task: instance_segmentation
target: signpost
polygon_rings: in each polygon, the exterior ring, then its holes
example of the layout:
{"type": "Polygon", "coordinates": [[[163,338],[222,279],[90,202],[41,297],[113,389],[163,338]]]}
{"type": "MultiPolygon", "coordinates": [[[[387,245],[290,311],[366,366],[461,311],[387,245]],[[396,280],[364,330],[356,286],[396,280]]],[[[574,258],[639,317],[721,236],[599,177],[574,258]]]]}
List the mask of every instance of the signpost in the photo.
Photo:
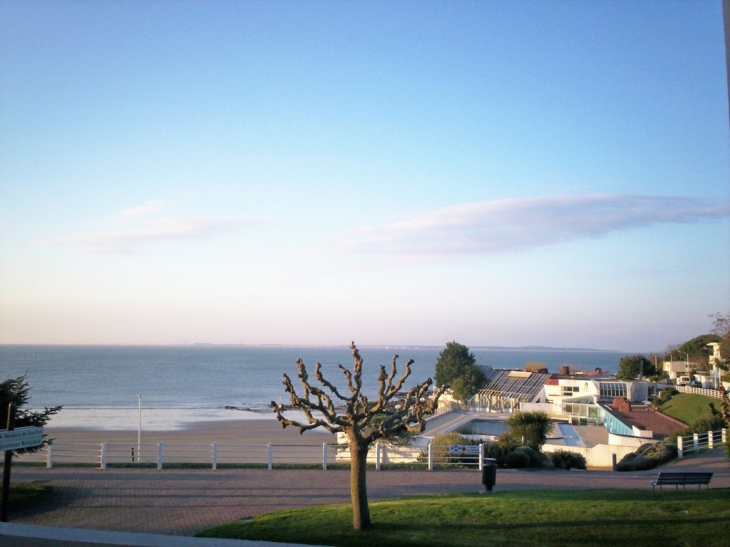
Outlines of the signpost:
{"type": "Polygon", "coordinates": [[[7,522],[11,468],[13,450],[33,447],[41,445],[43,441],[43,427],[26,427],[15,429],[15,421],[16,407],[14,403],[10,403],[8,409],[7,430],[0,431],[0,451],[5,451],[2,488],[2,497],[0,507],[0,522],[7,522]]]}
{"type": "Polygon", "coordinates": [[[25,427],[11,430],[0,430],[0,451],[6,451],[32,447],[39,446],[43,441],[43,427],[25,427]]]}

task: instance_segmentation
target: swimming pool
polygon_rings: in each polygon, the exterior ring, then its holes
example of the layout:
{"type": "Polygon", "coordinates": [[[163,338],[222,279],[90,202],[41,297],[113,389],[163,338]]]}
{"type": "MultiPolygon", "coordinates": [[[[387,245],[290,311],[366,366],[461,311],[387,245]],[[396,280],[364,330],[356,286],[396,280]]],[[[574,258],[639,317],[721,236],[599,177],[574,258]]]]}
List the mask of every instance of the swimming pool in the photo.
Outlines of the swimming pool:
{"type": "Polygon", "coordinates": [[[507,432],[508,428],[505,422],[501,421],[476,419],[471,421],[457,429],[456,432],[465,435],[484,435],[497,437],[507,432]]]}
{"type": "Polygon", "coordinates": [[[563,441],[566,446],[585,446],[582,441],[579,435],[572,425],[567,424],[563,423],[559,423],[557,426],[559,430],[562,437],[563,441]]]}

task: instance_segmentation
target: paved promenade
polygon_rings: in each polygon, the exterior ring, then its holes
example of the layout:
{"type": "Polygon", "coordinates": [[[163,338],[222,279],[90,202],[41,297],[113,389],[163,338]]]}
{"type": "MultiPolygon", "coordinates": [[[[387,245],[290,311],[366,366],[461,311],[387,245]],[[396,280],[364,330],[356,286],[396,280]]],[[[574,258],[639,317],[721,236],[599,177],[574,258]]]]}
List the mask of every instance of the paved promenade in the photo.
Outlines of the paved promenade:
{"type": "MultiPolygon", "coordinates": [[[[186,470],[58,468],[49,469],[16,466],[13,470],[13,480],[51,484],[57,493],[39,508],[11,514],[10,522],[26,524],[176,535],[190,535],[217,524],[282,509],[349,502],[349,470],[286,470],[282,469],[186,470]]],[[[368,491],[370,500],[435,493],[476,492],[482,490],[479,471],[388,471],[368,471],[368,491]]],[[[608,471],[535,471],[499,470],[497,490],[588,488],[626,488],[647,489],[657,472],[616,473],[608,471]]],[[[677,461],[667,469],[715,472],[711,488],[730,488],[730,464],[720,449],[677,461]]]]}

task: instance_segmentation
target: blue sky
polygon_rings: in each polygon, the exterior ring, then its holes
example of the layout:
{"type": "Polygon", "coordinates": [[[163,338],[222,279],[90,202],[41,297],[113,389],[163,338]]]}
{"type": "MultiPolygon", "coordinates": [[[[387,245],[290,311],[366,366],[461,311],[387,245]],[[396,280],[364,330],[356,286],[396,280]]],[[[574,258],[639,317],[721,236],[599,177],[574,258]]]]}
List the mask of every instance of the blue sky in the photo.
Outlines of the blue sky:
{"type": "Polygon", "coordinates": [[[710,330],[709,314],[730,311],[730,145],[721,2],[686,2],[3,2],[0,6],[0,343],[168,344],[181,342],[319,344],[441,344],[453,339],[469,345],[550,345],[638,351],[659,350],[710,330]]]}

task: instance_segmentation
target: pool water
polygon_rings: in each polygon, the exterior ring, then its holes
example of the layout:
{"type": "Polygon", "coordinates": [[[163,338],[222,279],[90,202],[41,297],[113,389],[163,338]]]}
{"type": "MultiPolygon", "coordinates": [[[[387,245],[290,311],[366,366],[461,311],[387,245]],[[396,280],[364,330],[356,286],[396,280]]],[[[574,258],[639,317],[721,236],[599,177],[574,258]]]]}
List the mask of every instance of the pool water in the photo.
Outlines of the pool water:
{"type": "Polygon", "coordinates": [[[505,422],[501,421],[487,420],[476,419],[468,423],[455,431],[463,435],[484,435],[497,437],[508,431],[508,428],[505,422]]]}

